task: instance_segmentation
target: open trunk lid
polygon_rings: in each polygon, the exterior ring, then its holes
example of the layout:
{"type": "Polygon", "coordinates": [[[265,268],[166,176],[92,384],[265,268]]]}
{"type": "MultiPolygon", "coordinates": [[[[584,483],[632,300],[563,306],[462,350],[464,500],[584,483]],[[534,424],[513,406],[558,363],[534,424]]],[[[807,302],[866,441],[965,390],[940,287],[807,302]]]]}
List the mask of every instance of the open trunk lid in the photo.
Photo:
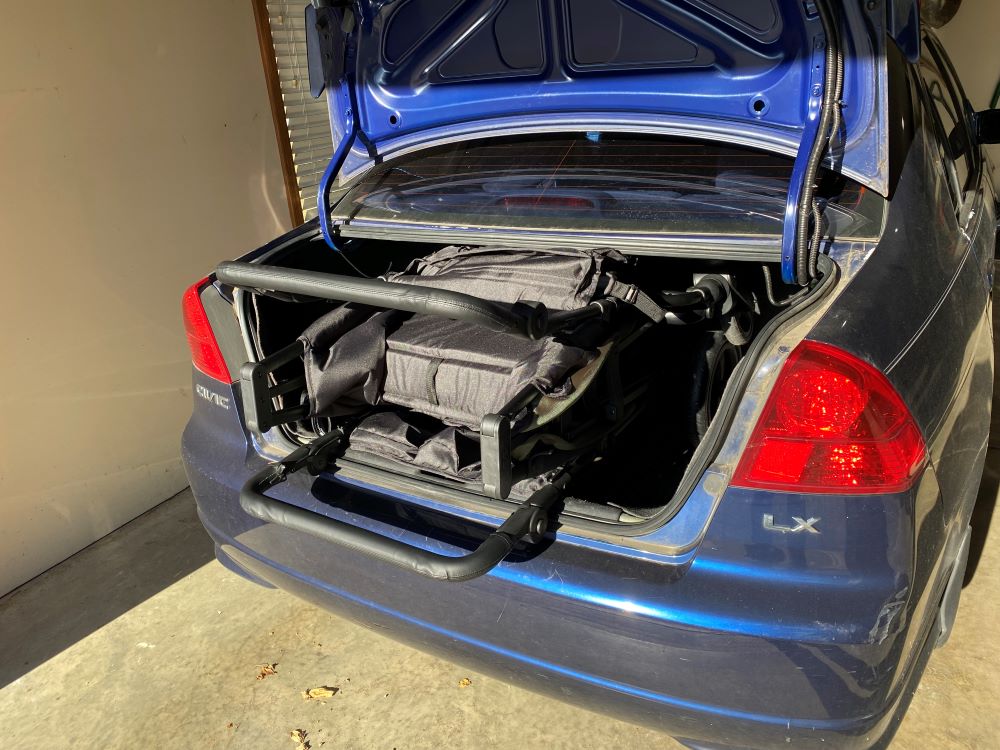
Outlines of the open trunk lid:
{"type": "Polygon", "coordinates": [[[808,238],[819,234],[823,204],[814,199],[818,169],[822,164],[885,196],[888,186],[886,35],[892,35],[911,60],[919,53],[919,14],[915,0],[880,3],[820,0],[562,0],[511,2],[436,0],[323,0],[320,7],[308,6],[306,23],[312,93],[326,91],[336,149],[318,189],[320,223],[328,244],[337,249],[329,207],[332,186],[400,154],[445,143],[505,135],[546,132],[643,132],[719,141],[795,156],[786,197],[780,249],[782,279],[806,286],[813,274],[808,238]]]}
{"type": "MultiPolygon", "coordinates": [[[[318,95],[325,77],[334,143],[343,143],[354,127],[358,136],[339,171],[350,176],[393,153],[435,143],[514,132],[576,129],[686,134],[795,155],[822,91],[824,31],[815,3],[808,0],[519,0],[422,0],[327,2],[306,21],[313,36],[313,91],[318,95]]],[[[915,56],[919,38],[915,0],[875,3],[850,0],[836,4],[845,62],[843,94],[844,141],[836,169],[883,195],[886,189],[886,35],[895,36],[909,56],[915,56]]]]}

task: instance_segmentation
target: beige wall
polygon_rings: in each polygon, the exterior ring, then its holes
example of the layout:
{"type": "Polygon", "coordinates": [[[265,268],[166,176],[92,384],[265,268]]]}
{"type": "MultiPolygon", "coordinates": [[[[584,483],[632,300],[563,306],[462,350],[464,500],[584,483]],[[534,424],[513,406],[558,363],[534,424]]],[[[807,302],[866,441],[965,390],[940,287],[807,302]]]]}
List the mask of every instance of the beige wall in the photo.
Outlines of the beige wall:
{"type": "MultiPolygon", "coordinates": [[[[973,107],[977,109],[987,108],[1000,76],[1000,0],[964,0],[952,22],[936,31],[955,67],[973,107]]],[[[990,146],[988,149],[995,166],[1000,159],[1000,146],[990,146]]]]}
{"type": "Polygon", "coordinates": [[[179,436],[190,409],[190,370],[178,305],[183,290],[221,259],[238,255],[285,230],[288,217],[250,6],[246,0],[173,0],[165,2],[60,1],[7,3],[0,31],[0,350],[3,359],[0,399],[0,593],[9,590],[183,488],[186,483],[179,458],[179,436]]]}
{"type": "Polygon", "coordinates": [[[978,109],[989,107],[989,102],[1000,75],[1000,2],[996,0],[964,0],[957,14],[949,24],[936,32],[947,50],[973,106],[978,109]]]}

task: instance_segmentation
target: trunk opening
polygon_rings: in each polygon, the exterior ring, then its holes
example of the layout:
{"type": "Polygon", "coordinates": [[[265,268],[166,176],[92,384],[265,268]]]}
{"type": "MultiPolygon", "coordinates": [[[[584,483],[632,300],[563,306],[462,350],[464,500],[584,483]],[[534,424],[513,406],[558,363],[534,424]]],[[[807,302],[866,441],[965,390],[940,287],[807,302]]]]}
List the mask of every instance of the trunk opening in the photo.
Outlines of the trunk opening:
{"type": "MultiPolygon", "coordinates": [[[[673,501],[688,464],[714,418],[726,383],[759,331],[784,308],[771,303],[776,292],[768,289],[761,263],[641,256],[626,259],[633,278],[640,278],[645,290],[686,290],[705,275],[720,275],[729,281],[742,303],[736,312],[689,325],[654,325],[621,354],[618,369],[628,381],[649,383],[635,402],[610,404],[598,388],[584,391],[573,410],[611,422],[628,419],[621,429],[609,430],[605,437],[586,443],[587,458],[576,462],[562,500],[561,513],[604,523],[636,525],[662,514],[673,501]]],[[[440,244],[363,239],[349,240],[341,254],[330,250],[318,235],[308,235],[259,259],[268,265],[366,279],[404,270],[410,262],[442,249],[440,244]]],[[[339,302],[248,293],[243,296],[247,332],[256,361],[293,345],[309,326],[338,306],[339,302]]],[[[340,461],[344,469],[370,483],[416,485],[446,496],[450,492],[479,497],[495,504],[476,485],[366,451],[388,433],[368,435],[360,428],[340,461]]],[[[455,422],[395,405],[380,405],[371,412],[403,421],[396,435],[436,435],[455,422]]],[[[284,449],[306,444],[333,427],[326,416],[292,420],[271,430],[265,439],[284,443],[284,449]]],[[[479,447],[456,434],[452,452],[462,472],[477,460],[479,447]]],[[[302,377],[303,362],[296,358],[274,371],[274,380],[287,383],[302,377]]],[[[296,405],[307,399],[304,385],[290,387],[280,396],[284,405],[296,405]]],[[[561,449],[577,449],[572,419],[564,432],[554,429],[561,449]]],[[[778,263],[769,265],[772,278],[778,278],[778,263]]],[[[517,499],[517,484],[510,501],[517,499]]]]}

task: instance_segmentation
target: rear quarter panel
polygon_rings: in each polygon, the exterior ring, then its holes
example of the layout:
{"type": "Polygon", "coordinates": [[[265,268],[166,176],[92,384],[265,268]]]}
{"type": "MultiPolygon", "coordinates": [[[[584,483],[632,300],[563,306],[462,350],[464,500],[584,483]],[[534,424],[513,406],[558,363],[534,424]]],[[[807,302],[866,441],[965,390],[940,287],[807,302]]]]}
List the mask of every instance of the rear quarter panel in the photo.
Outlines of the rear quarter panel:
{"type": "Polygon", "coordinates": [[[907,402],[925,437],[949,516],[968,509],[964,503],[970,490],[968,477],[977,457],[984,451],[989,430],[993,359],[990,319],[990,292],[995,236],[995,210],[990,189],[981,189],[973,202],[969,221],[960,226],[929,128],[920,120],[891,203],[884,233],[873,254],[808,337],[840,346],[882,370],[907,402]]]}
{"type": "Polygon", "coordinates": [[[808,337],[841,347],[882,370],[909,406],[924,435],[940,491],[914,495],[914,568],[905,616],[914,624],[907,637],[910,647],[936,613],[951,561],[971,513],[983,469],[989,432],[993,366],[990,292],[995,238],[995,208],[990,187],[982,186],[972,202],[968,222],[960,224],[947,184],[929,120],[917,108],[913,121],[914,135],[891,200],[885,230],[874,252],[808,337]]]}

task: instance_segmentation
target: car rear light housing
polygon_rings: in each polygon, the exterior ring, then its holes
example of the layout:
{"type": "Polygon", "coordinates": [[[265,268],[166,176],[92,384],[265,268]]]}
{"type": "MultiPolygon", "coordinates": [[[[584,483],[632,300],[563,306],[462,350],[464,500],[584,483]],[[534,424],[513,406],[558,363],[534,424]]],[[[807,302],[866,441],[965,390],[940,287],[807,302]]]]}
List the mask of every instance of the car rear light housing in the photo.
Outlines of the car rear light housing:
{"type": "Polygon", "coordinates": [[[906,405],[884,375],[869,364],[832,345],[805,340],[791,353],[779,374],[731,482],[735,486],[793,492],[851,494],[893,493],[907,490],[919,476],[927,460],[924,439],[906,405]]]}
{"type": "Polygon", "coordinates": [[[201,300],[201,293],[211,282],[210,278],[205,278],[188,287],[182,298],[182,310],[187,338],[194,367],[207,376],[225,383],[233,382],[201,300]]]}

